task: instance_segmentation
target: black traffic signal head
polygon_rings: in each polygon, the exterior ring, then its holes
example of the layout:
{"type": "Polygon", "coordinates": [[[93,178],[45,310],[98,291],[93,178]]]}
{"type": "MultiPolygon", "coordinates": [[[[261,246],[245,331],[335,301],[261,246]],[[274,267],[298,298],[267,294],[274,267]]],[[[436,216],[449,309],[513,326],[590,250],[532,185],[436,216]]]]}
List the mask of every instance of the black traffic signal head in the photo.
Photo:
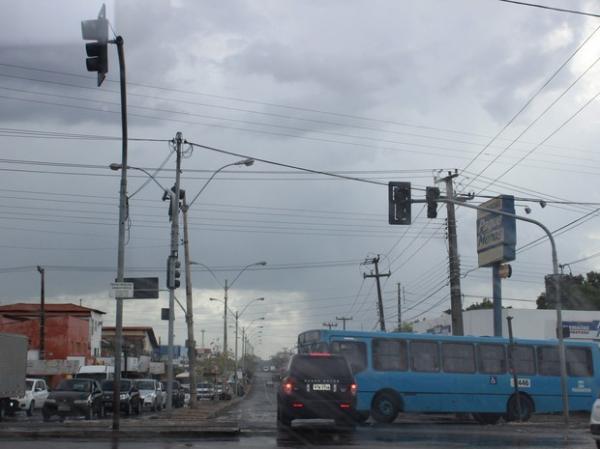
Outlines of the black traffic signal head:
{"type": "Polygon", "coordinates": [[[408,182],[389,182],[388,185],[389,213],[389,224],[410,225],[411,223],[411,184],[408,182]]]}
{"type": "Polygon", "coordinates": [[[427,218],[437,218],[437,200],[440,196],[440,189],[437,187],[426,187],[427,214],[427,218]]]}
{"type": "Polygon", "coordinates": [[[170,289],[177,289],[180,285],[180,278],[181,274],[179,270],[181,264],[176,256],[169,256],[167,266],[167,287],[170,289]]]}
{"type": "Polygon", "coordinates": [[[82,32],[82,36],[84,40],[94,40],[95,42],[86,44],[86,52],[88,57],[86,60],[86,66],[88,71],[94,71],[98,73],[98,87],[105,78],[108,71],[108,56],[107,52],[108,36],[108,21],[105,16],[105,6],[103,5],[98,15],[98,18],[94,20],[86,20],[81,22],[82,32]]]}

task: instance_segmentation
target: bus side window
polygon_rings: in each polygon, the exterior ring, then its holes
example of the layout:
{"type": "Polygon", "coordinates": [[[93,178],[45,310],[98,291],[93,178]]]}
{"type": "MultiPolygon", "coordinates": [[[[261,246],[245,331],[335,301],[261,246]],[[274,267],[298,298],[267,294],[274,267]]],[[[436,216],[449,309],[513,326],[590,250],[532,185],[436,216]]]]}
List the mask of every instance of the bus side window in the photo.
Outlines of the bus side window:
{"type": "Polygon", "coordinates": [[[478,363],[480,372],[486,374],[501,374],[507,372],[507,363],[505,349],[504,345],[494,344],[478,344],[478,363]]]}
{"type": "Polygon", "coordinates": [[[581,347],[567,347],[566,351],[567,371],[569,376],[584,377],[591,377],[594,375],[593,371],[592,356],[589,348],[581,347]]]}
{"type": "Polygon", "coordinates": [[[458,373],[474,373],[476,370],[475,365],[474,348],[473,344],[467,343],[452,343],[442,342],[442,351],[443,369],[445,372],[458,373]]]}
{"type": "Polygon", "coordinates": [[[560,365],[558,348],[555,346],[541,346],[537,348],[538,360],[538,369],[540,375],[551,376],[560,376],[560,365]]]}
{"type": "Polygon", "coordinates": [[[534,347],[526,345],[515,345],[512,350],[513,365],[517,374],[530,375],[534,375],[536,372],[535,366],[534,347]]]}
{"type": "Polygon", "coordinates": [[[382,339],[373,339],[372,343],[373,353],[373,369],[380,371],[406,371],[408,368],[407,345],[406,341],[402,340],[382,339]]]}
{"type": "Polygon", "coordinates": [[[364,342],[335,341],[330,344],[332,354],[333,353],[343,355],[348,362],[354,374],[361,372],[367,367],[367,361],[366,346],[364,342]]]}
{"type": "Polygon", "coordinates": [[[424,341],[412,341],[410,344],[410,349],[411,369],[418,372],[438,372],[440,368],[438,345],[436,342],[424,341]]]}

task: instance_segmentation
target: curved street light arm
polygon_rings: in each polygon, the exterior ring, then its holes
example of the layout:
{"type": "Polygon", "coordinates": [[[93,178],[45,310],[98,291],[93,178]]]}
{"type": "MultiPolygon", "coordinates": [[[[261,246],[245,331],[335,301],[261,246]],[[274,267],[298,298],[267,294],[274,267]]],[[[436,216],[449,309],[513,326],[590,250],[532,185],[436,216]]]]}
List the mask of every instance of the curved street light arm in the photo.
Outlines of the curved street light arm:
{"type": "Polygon", "coordinates": [[[251,304],[258,301],[264,301],[265,298],[263,297],[258,297],[260,298],[256,298],[247,303],[246,305],[239,314],[238,317],[239,318],[240,318],[251,304]]]}
{"type": "Polygon", "coordinates": [[[194,261],[189,261],[190,265],[197,265],[201,266],[207,270],[215,280],[221,287],[225,287],[224,286],[213,271],[212,269],[211,269],[206,265],[202,263],[194,261]]]}
{"type": "MultiPolygon", "coordinates": [[[[170,191],[170,190],[161,185],[151,173],[144,169],[140,167],[138,167],[127,165],[127,169],[130,169],[140,171],[147,175],[150,179],[156,183],[163,191],[168,193],[170,195],[174,194],[170,191]]],[[[122,164],[118,164],[114,163],[110,164],[109,168],[114,171],[116,171],[122,169],[122,164]]]]}
{"type": "Polygon", "coordinates": [[[227,164],[214,171],[209,178],[205,183],[200,190],[194,197],[190,203],[186,206],[187,210],[188,210],[205,189],[208,185],[214,178],[217,174],[226,168],[231,166],[242,165],[250,166],[254,163],[254,159],[244,159],[244,160],[232,163],[227,164]]]}
{"type": "Polygon", "coordinates": [[[229,287],[232,287],[233,285],[242,274],[249,268],[253,266],[265,266],[267,263],[264,261],[259,261],[261,262],[256,262],[248,265],[243,268],[237,275],[229,285],[229,287]]]}

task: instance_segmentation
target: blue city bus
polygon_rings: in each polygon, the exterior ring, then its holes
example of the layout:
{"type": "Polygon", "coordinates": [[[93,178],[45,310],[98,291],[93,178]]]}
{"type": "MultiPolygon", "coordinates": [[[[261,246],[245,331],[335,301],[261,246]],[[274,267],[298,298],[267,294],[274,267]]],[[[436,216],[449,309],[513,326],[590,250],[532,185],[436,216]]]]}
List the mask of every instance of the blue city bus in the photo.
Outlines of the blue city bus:
{"type": "MultiPolygon", "coordinates": [[[[352,367],[358,387],[357,404],[357,420],[365,420],[370,416],[378,422],[393,422],[399,413],[470,413],[481,424],[494,424],[503,416],[509,420],[528,420],[533,413],[553,413],[562,411],[558,340],[535,340],[515,339],[514,346],[510,347],[508,339],[499,337],[451,336],[427,334],[368,332],[332,330],[309,330],[298,336],[298,352],[330,352],[344,355],[352,367]],[[513,376],[510,369],[509,356],[517,376],[518,396],[515,391],[513,376]]],[[[600,352],[596,343],[565,340],[570,411],[590,411],[600,389],[600,352]]]]}

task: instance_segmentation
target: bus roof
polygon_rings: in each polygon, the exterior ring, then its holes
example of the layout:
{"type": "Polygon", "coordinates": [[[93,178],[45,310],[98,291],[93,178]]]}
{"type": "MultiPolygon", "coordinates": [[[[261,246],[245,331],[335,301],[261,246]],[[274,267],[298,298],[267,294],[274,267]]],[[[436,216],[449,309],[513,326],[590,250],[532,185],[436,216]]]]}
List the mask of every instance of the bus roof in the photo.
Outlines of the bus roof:
{"type": "MultiPolygon", "coordinates": [[[[328,338],[334,337],[349,338],[401,338],[417,340],[465,341],[472,342],[508,343],[508,337],[480,336],[467,335],[465,336],[457,336],[437,334],[400,332],[363,331],[345,330],[312,329],[301,333],[299,335],[311,334],[315,336],[319,335],[318,339],[312,339],[306,342],[321,341],[328,338]]],[[[521,344],[533,344],[537,345],[550,344],[558,344],[558,339],[526,339],[515,337],[515,342],[521,344]]],[[[572,339],[564,339],[565,343],[570,345],[593,346],[600,346],[599,342],[583,341],[572,339]]]]}

